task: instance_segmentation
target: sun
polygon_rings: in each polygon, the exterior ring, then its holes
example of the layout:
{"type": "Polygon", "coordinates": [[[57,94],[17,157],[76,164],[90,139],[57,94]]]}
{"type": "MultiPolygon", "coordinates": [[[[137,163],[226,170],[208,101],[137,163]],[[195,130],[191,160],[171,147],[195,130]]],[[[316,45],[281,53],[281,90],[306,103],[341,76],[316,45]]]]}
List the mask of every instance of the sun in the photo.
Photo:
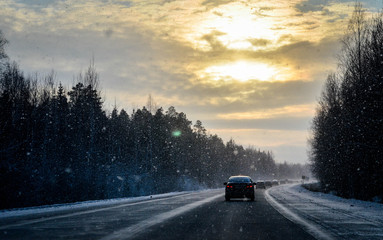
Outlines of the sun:
{"type": "Polygon", "coordinates": [[[264,39],[269,41],[273,41],[276,35],[271,29],[270,23],[261,19],[256,20],[250,16],[244,15],[242,16],[236,16],[235,18],[227,20],[220,20],[226,23],[222,25],[216,30],[226,33],[217,38],[228,48],[233,49],[254,49],[259,48],[251,44],[251,39],[264,39]]]}
{"type": "Polygon", "coordinates": [[[268,65],[263,63],[244,61],[239,61],[237,62],[220,65],[211,66],[205,69],[201,77],[206,77],[210,78],[214,80],[235,80],[243,82],[251,80],[267,81],[271,81],[277,73],[276,69],[268,65]]]}
{"type": "Polygon", "coordinates": [[[216,8],[209,14],[200,21],[195,23],[193,29],[193,33],[188,36],[195,46],[204,50],[209,50],[209,44],[203,36],[211,34],[215,32],[220,34],[215,35],[215,40],[219,41],[224,46],[229,49],[248,50],[254,50],[263,49],[269,46],[253,44],[253,40],[262,40],[269,43],[270,46],[276,43],[279,37],[280,33],[272,29],[275,29],[274,23],[270,18],[264,17],[258,17],[254,14],[252,9],[240,3],[232,3],[216,8]]]}

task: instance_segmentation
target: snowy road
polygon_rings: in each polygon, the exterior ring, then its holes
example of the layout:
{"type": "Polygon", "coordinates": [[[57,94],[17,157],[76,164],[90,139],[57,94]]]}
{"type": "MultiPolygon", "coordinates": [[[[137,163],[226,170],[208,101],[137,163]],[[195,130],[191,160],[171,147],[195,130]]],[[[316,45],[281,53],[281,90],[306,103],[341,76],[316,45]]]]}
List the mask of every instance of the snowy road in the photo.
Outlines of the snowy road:
{"type": "Polygon", "coordinates": [[[15,211],[0,211],[0,239],[98,239],[102,240],[125,239],[301,239],[383,239],[383,205],[376,203],[342,199],[331,195],[310,192],[298,185],[283,185],[264,190],[256,190],[255,202],[239,199],[228,202],[224,202],[223,189],[155,195],[151,197],[145,197],[88,202],[47,207],[41,207],[15,211]]]}
{"type": "Polygon", "coordinates": [[[354,200],[344,199],[328,194],[311,192],[305,189],[299,185],[284,185],[268,189],[265,195],[269,202],[280,212],[288,218],[300,225],[307,231],[319,239],[351,239],[355,240],[360,239],[376,240],[383,239],[383,204],[354,200]]]}
{"type": "Polygon", "coordinates": [[[18,212],[1,212],[0,221],[0,239],[117,239],[314,239],[311,235],[307,234],[300,226],[288,220],[279,213],[266,201],[263,190],[257,190],[254,202],[243,200],[224,202],[223,189],[187,193],[141,199],[137,201],[128,201],[82,205],[78,206],[53,209],[49,211],[36,209],[31,211],[27,214],[23,214],[25,210],[18,212]]]}

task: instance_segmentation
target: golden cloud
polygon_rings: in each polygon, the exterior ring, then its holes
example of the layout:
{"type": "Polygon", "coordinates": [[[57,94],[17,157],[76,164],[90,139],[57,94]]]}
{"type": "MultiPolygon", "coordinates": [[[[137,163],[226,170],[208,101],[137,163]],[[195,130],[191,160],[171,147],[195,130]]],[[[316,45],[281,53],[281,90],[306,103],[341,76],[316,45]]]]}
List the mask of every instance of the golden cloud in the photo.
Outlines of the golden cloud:
{"type": "Polygon", "coordinates": [[[268,119],[288,117],[310,117],[314,115],[315,111],[315,104],[305,104],[301,105],[294,105],[286,106],[278,108],[270,108],[259,111],[240,112],[224,114],[218,114],[217,116],[219,119],[244,120],[268,119]]]}

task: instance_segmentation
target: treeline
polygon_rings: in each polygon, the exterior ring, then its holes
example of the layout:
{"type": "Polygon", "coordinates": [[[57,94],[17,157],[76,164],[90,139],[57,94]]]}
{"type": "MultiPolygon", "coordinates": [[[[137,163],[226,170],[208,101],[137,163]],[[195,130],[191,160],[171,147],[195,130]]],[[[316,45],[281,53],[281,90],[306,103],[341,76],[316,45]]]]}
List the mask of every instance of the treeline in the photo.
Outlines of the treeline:
{"type": "Polygon", "coordinates": [[[313,136],[311,143],[311,159],[314,173],[327,191],[334,191],[341,196],[366,200],[382,201],[383,197],[383,18],[382,13],[370,20],[365,20],[362,6],[357,4],[348,28],[348,32],[343,41],[343,49],[339,58],[340,70],[335,74],[329,75],[324,88],[317,112],[312,124],[313,136]]]}
{"type": "Polygon", "coordinates": [[[254,178],[278,178],[280,173],[285,178],[299,176],[305,169],[300,165],[276,164],[272,153],[250,148],[245,148],[231,140],[225,144],[217,135],[210,135],[199,120],[193,125],[182,112],[177,112],[173,106],[165,110],[155,107],[153,99],[149,98],[147,106],[135,110],[129,114],[123,109],[119,110],[115,107],[110,114],[103,110],[103,102],[98,89],[99,77],[92,64],[85,73],[79,75],[77,84],[67,91],[61,84],[55,84],[54,72],[41,80],[34,77],[26,77],[16,64],[3,60],[0,75],[0,208],[9,208],[78,201],[143,195],[201,188],[222,187],[222,183],[231,175],[238,174],[250,175],[254,178]]]}

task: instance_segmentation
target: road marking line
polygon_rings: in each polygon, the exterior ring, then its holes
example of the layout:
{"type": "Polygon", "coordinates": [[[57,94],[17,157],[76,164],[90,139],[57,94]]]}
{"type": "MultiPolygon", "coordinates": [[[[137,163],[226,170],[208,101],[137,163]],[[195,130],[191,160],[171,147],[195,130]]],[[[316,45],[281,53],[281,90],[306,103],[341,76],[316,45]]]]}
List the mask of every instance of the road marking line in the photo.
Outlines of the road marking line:
{"type": "Polygon", "coordinates": [[[145,220],[133,225],[114,232],[111,234],[101,239],[101,240],[128,239],[132,238],[138,234],[142,232],[147,231],[148,228],[172,218],[182,214],[195,208],[210,202],[218,198],[222,198],[224,194],[223,193],[218,195],[205,199],[183,206],[161,214],[155,216],[150,219],[145,220]]]}
{"type": "Polygon", "coordinates": [[[0,230],[8,229],[9,228],[22,226],[41,222],[59,219],[69,217],[98,212],[112,209],[130,206],[147,203],[150,202],[155,202],[167,199],[174,198],[183,197],[196,193],[187,193],[189,194],[184,194],[168,197],[156,199],[153,199],[142,201],[120,205],[109,207],[90,210],[66,214],[62,215],[43,218],[31,220],[28,220],[18,223],[0,226],[0,230]]]}
{"type": "Polygon", "coordinates": [[[293,222],[302,226],[305,231],[317,239],[329,240],[333,240],[334,238],[328,233],[327,232],[316,225],[312,223],[309,223],[307,219],[302,218],[296,214],[291,211],[287,208],[281,204],[277,202],[277,200],[269,194],[269,189],[265,191],[265,198],[274,209],[275,209],[281,214],[285,217],[293,222]]]}

